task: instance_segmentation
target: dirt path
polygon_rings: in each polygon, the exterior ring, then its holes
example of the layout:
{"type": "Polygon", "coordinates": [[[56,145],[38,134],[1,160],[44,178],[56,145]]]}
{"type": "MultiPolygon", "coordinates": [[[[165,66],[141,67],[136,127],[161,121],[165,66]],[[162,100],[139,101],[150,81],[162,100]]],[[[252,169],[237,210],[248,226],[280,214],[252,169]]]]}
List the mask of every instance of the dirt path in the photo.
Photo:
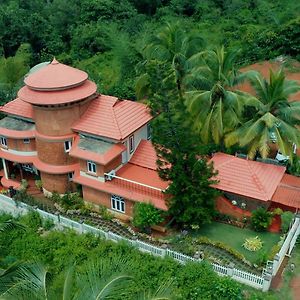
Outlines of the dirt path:
{"type": "Polygon", "coordinates": [[[299,275],[293,278],[292,279],[290,283],[291,291],[292,289],[293,300],[300,300],[300,277],[299,275]]]}

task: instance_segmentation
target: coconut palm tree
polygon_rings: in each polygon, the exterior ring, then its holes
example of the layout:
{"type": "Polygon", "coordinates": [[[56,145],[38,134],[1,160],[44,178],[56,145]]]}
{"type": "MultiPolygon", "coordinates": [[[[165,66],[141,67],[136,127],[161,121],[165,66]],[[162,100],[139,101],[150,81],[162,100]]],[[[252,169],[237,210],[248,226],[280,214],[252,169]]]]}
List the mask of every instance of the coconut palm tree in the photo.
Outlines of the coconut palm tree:
{"type": "Polygon", "coordinates": [[[250,97],[249,102],[256,109],[241,126],[231,133],[227,135],[225,141],[227,146],[238,144],[243,147],[247,147],[249,157],[253,158],[257,152],[264,158],[268,156],[271,143],[276,143],[283,154],[292,158],[293,148],[293,144],[300,146],[300,132],[298,126],[300,123],[300,102],[295,101],[289,102],[288,100],[290,95],[300,90],[299,84],[294,81],[286,80],[283,70],[275,72],[271,70],[268,82],[259,72],[252,73],[250,82],[255,92],[255,97],[250,97]]]}
{"type": "Polygon", "coordinates": [[[184,84],[184,78],[191,66],[189,60],[192,56],[204,48],[204,41],[198,32],[194,31],[190,32],[186,32],[179,23],[172,25],[167,23],[163,29],[156,35],[152,39],[148,45],[144,48],[143,53],[144,61],[138,65],[137,69],[140,74],[136,84],[136,91],[138,99],[142,98],[149,95],[149,77],[145,70],[145,66],[149,62],[155,60],[169,64],[173,71],[175,71],[177,87],[181,94],[183,94],[184,84]]]}
{"type": "Polygon", "coordinates": [[[213,142],[217,144],[223,143],[223,139],[226,133],[231,131],[240,125],[244,106],[248,98],[246,94],[235,90],[234,86],[245,80],[250,73],[240,73],[236,68],[236,63],[238,52],[234,50],[226,51],[223,46],[212,50],[202,51],[195,55],[190,59],[190,63],[197,66],[190,70],[187,80],[191,89],[185,96],[188,109],[195,118],[195,125],[200,134],[202,141],[205,143],[213,142]]]}

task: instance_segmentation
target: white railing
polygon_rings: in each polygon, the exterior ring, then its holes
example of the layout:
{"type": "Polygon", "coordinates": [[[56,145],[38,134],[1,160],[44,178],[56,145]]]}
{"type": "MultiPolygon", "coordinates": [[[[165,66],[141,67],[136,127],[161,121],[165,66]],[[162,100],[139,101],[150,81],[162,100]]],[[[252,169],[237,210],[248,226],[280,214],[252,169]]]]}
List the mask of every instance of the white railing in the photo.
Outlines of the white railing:
{"type": "Polygon", "coordinates": [[[294,220],[293,219],[292,224],[288,233],[281,247],[280,251],[276,254],[272,263],[273,264],[271,272],[272,272],[272,276],[275,276],[279,269],[286,255],[290,255],[295,245],[297,239],[300,233],[300,217],[296,216],[294,220]]]}
{"type": "MultiPolygon", "coordinates": [[[[74,221],[62,216],[49,213],[37,208],[36,210],[43,218],[52,220],[55,225],[71,228],[80,233],[91,233],[93,234],[115,242],[124,241],[143,252],[150,253],[157,256],[164,257],[168,256],[183,264],[190,262],[200,262],[203,260],[199,258],[194,258],[190,256],[168,249],[157,247],[139,240],[134,240],[128,239],[112,232],[103,230],[86,224],[74,221]]],[[[264,291],[268,291],[270,284],[270,280],[262,277],[227,266],[223,266],[216,264],[212,264],[213,270],[220,275],[224,276],[225,275],[230,277],[235,280],[258,289],[262,289],[264,291]]],[[[11,213],[15,216],[19,214],[24,214],[34,208],[24,203],[18,203],[18,207],[12,199],[4,195],[0,195],[0,211],[11,213]]]]}

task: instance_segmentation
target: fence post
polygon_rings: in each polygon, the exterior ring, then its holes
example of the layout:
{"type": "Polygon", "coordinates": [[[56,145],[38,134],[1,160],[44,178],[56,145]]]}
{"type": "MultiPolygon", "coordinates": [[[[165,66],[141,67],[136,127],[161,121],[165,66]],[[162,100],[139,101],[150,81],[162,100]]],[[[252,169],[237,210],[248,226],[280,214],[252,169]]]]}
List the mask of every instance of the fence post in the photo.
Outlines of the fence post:
{"type": "Polygon", "coordinates": [[[162,257],[165,257],[167,254],[167,248],[168,248],[167,244],[163,244],[161,247],[162,251],[162,257]]]}
{"type": "Polygon", "coordinates": [[[79,230],[82,235],[83,231],[83,221],[81,218],[78,223],[80,224],[79,229],[79,230]]]}
{"type": "Polygon", "coordinates": [[[266,273],[265,275],[264,273],[263,280],[262,291],[265,292],[267,292],[269,289],[271,284],[272,276],[271,274],[266,273]]]}
{"type": "Polygon", "coordinates": [[[279,254],[277,253],[274,257],[273,262],[272,275],[275,276],[278,270],[280,258],[279,254]]]}
{"type": "Polygon", "coordinates": [[[230,262],[228,266],[227,267],[227,274],[230,278],[231,277],[233,276],[233,272],[235,264],[231,262],[230,262]]]}

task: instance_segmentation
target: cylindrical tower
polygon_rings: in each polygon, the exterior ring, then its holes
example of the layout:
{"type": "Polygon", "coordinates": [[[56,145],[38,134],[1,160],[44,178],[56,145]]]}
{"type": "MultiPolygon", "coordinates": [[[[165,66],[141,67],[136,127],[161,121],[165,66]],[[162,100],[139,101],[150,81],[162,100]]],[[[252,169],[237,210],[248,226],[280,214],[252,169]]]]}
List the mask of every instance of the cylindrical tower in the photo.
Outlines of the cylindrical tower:
{"type": "Polygon", "coordinates": [[[65,193],[69,187],[69,181],[78,163],[68,153],[72,146],[74,134],[71,128],[75,121],[78,121],[87,108],[90,101],[95,98],[97,89],[96,84],[88,80],[87,73],[60,63],[54,59],[51,63],[25,78],[25,86],[21,88],[18,94],[19,98],[33,106],[33,110],[36,127],[36,145],[38,157],[36,164],[37,169],[40,171],[44,189],[50,192],[56,191],[59,193],[65,193]]]}

